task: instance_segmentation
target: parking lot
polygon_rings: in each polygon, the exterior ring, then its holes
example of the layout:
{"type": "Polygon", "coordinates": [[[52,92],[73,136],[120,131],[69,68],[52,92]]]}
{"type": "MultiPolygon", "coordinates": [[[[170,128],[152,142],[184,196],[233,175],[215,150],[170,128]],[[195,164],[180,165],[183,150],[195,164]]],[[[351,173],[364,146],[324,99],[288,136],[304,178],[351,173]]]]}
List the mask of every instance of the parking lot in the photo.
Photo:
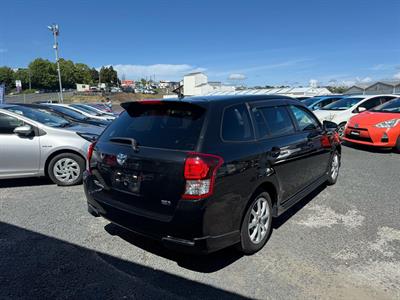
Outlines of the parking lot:
{"type": "Polygon", "coordinates": [[[206,257],[190,256],[165,250],[156,242],[150,241],[118,228],[101,218],[95,218],[86,213],[86,204],[82,186],[60,188],[43,179],[0,180],[0,298],[94,298],[226,298],[243,297],[265,299],[314,298],[395,299],[400,297],[400,286],[399,155],[389,151],[374,151],[344,147],[341,173],[337,184],[331,187],[323,187],[302,201],[282,217],[275,221],[273,233],[265,248],[253,256],[241,256],[230,248],[206,257]]]}

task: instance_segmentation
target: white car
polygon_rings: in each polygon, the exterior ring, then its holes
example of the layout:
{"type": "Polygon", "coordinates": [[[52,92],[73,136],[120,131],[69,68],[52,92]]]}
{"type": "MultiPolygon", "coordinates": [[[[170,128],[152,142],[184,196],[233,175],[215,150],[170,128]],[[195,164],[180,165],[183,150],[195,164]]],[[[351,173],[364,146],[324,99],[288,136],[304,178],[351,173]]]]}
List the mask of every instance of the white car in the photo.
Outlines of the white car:
{"type": "Polygon", "coordinates": [[[110,116],[114,118],[115,118],[115,115],[111,112],[106,112],[99,109],[93,106],[85,104],[71,104],[70,106],[74,107],[78,109],[82,109],[87,110],[103,115],[110,116]]]}
{"type": "Polygon", "coordinates": [[[334,102],[324,107],[319,110],[314,111],[314,113],[318,118],[321,122],[326,121],[330,121],[338,124],[338,132],[340,137],[343,136],[345,127],[350,118],[355,115],[359,113],[373,108],[381,104],[391,100],[398,97],[395,95],[386,94],[382,95],[359,95],[349,96],[340,100],[334,102]]]}
{"type": "Polygon", "coordinates": [[[49,106],[61,106],[66,107],[81,113],[86,116],[90,118],[94,118],[95,119],[111,121],[115,119],[115,117],[113,116],[103,114],[99,113],[86,109],[86,110],[69,105],[63,104],[55,104],[51,103],[53,104],[46,104],[49,106]]]}

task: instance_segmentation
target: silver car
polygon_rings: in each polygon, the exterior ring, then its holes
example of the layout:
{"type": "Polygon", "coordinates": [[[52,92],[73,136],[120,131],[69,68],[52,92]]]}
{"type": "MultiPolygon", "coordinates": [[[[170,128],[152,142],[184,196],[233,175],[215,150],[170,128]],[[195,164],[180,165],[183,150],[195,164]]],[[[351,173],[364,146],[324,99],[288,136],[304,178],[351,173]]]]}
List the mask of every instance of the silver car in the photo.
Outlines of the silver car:
{"type": "Polygon", "coordinates": [[[102,132],[103,128],[89,125],[77,125],[57,116],[27,107],[11,105],[0,105],[0,179],[40,176],[47,176],[55,183],[63,186],[74,185],[82,182],[82,174],[86,166],[86,153],[91,142],[102,132]]]}

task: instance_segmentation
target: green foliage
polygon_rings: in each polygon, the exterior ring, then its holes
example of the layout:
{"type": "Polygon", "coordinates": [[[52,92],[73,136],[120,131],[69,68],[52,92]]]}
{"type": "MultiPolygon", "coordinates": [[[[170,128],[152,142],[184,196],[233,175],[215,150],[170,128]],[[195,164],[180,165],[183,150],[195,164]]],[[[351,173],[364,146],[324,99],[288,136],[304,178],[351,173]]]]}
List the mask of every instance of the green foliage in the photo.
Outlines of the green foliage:
{"type": "Polygon", "coordinates": [[[119,79],[118,78],[117,73],[113,68],[112,66],[108,67],[102,67],[100,70],[100,79],[101,83],[112,84],[110,85],[115,85],[119,83],[119,79]]]}
{"type": "Polygon", "coordinates": [[[331,92],[337,94],[341,94],[345,93],[348,89],[348,87],[342,86],[328,86],[327,89],[331,92]]]}
{"type": "Polygon", "coordinates": [[[29,68],[31,71],[31,79],[33,88],[42,89],[47,89],[56,90],[58,85],[58,78],[56,64],[44,59],[38,58],[33,61],[29,64],[29,68]]]}
{"type": "Polygon", "coordinates": [[[12,69],[8,67],[4,66],[5,67],[0,67],[0,83],[4,83],[6,87],[6,90],[10,90],[11,89],[15,86],[14,77],[14,73],[12,69]]]}

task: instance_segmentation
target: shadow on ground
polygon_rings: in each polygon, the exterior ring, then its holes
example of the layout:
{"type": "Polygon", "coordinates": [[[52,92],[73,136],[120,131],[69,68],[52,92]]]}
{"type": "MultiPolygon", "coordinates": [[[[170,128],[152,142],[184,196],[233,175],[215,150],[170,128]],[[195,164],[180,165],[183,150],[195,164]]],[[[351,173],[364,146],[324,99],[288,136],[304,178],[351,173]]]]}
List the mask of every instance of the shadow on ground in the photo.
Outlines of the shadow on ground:
{"type": "Polygon", "coordinates": [[[366,152],[381,154],[395,153],[397,152],[393,149],[389,148],[383,148],[375,147],[364,145],[360,145],[347,142],[343,142],[343,145],[349,148],[366,152]]]}
{"type": "Polygon", "coordinates": [[[144,299],[174,299],[179,298],[200,299],[242,299],[242,296],[158,270],[153,269],[131,262],[65,242],[60,240],[4,223],[0,222],[0,299],[37,299],[60,298],[89,299],[144,299]]]}
{"type": "Polygon", "coordinates": [[[111,223],[105,226],[105,229],[109,234],[117,236],[131,244],[144,250],[164,258],[175,261],[181,267],[194,271],[204,273],[212,273],[224,268],[244,256],[232,247],[227,248],[217,252],[206,255],[192,255],[174,251],[166,248],[158,241],[150,239],[134,233],[111,223]]]}
{"type": "Polygon", "coordinates": [[[33,186],[50,185],[54,184],[51,180],[45,177],[35,178],[37,177],[33,178],[28,178],[8,179],[1,179],[0,182],[0,188],[6,188],[21,187],[28,186],[26,187],[33,186]]]}

